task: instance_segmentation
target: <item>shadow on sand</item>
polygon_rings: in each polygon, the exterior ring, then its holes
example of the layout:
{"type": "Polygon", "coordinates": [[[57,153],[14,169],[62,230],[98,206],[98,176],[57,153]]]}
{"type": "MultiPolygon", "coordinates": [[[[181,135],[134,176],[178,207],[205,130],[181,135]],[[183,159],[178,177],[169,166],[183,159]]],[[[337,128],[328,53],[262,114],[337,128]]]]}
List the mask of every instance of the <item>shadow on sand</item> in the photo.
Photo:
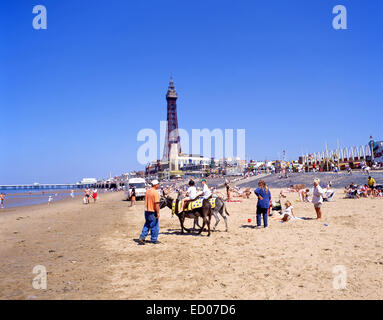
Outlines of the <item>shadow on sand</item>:
{"type": "Polygon", "coordinates": [[[257,229],[256,228],[258,227],[254,225],[242,225],[241,228],[257,229]]]}
{"type": "MultiPolygon", "coordinates": [[[[139,239],[133,239],[133,241],[139,245],[141,245],[141,242],[140,244],[139,239]]],[[[152,242],[148,240],[144,240],[144,243],[147,244],[154,244],[152,242]]],[[[164,244],[162,242],[158,241],[158,244],[164,244]]]]}
{"type": "MultiPolygon", "coordinates": [[[[173,235],[190,236],[201,236],[202,234],[203,233],[199,234],[198,233],[199,230],[191,230],[191,232],[185,232],[182,234],[180,230],[181,229],[169,229],[165,232],[161,232],[158,234],[167,235],[173,235]]],[[[207,232],[207,230],[203,230],[203,232],[207,232]]],[[[213,232],[212,229],[211,232],[213,232]]]]}

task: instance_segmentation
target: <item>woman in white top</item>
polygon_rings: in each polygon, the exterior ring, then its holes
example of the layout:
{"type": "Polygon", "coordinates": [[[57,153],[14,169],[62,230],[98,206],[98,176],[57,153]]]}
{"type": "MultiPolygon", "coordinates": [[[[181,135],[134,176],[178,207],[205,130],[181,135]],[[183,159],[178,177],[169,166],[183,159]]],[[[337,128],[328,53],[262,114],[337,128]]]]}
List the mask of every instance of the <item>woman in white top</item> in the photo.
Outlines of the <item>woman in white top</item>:
{"type": "Polygon", "coordinates": [[[322,213],[321,208],[323,201],[323,197],[324,193],[323,189],[319,186],[320,181],[319,179],[315,179],[314,182],[314,186],[313,193],[312,202],[314,205],[315,210],[317,215],[317,219],[320,220],[322,217],[322,213]]]}
{"type": "Polygon", "coordinates": [[[296,217],[294,213],[293,207],[290,201],[286,201],[285,205],[286,207],[285,211],[282,214],[282,218],[280,219],[284,222],[286,222],[290,220],[291,219],[296,219],[296,217]]]}

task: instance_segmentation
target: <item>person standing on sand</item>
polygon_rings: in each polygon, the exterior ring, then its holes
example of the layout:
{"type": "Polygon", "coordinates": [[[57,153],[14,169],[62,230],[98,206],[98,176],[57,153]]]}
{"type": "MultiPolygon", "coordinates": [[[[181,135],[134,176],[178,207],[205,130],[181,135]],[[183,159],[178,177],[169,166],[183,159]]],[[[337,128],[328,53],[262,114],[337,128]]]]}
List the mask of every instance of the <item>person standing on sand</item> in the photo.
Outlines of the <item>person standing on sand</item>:
{"type": "Polygon", "coordinates": [[[156,244],[161,243],[158,241],[159,227],[160,209],[159,207],[160,197],[158,192],[159,184],[158,180],[152,180],[152,188],[146,191],[145,198],[145,223],[138,241],[140,245],[145,245],[145,241],[150,229],[151,235],[151,243],[156,244]]]}
{"type": "Polygon", "coordinates": [[[374,189],[376,187],[376,183],[375,179],[370,176],[368,178],[368,186],[372,189],[374,189]]]}
{"type": "Polygon", "coordinates": [[[95,204],[98,196],[98,191],[96,187],[94,187],[92,191],[92,196],[94,200],[94,202],[95,204]]]}
{"type": "Polygon", "coordinates": [[[130,204],[131,207],[136,204],[136,193],[135,188],[136,187],[132,186],[131,193],[130,197],[131,205],[130,204]]]}
{"type": "Polygon", "coordinates": [[[319,220],[322,218],[322,214],[321,207],[322,207],[324,191],[323,190],[320,186],[319,183],[320,183],[320,179],[316,178],[318,179],[314,179],[314,185],[312,201],[313,204],[317,215],[317,219],[319,220]]]}
{"type": "Polygon", "coordinates": [[[266,182],[262,180],[261,179],[258,183],[258,187],[254,192],[255,194],[258,198],[256,216],[257,214],[256,220],[257,218],[257,228],[261,228],[261,219],[263,215],[263,218],[264,228],[268,228],[268,210],[270,206],[271,198],[271,194],[269,189],[266,184],[266,182]]]}
{"type": "Polygon", "coordinates": [[[88,187],[86,187],[86,189],[84,191],[85,196],[86,200],[86,204],[89,204],[90,198],[90,191],[88,187]]]}
{"type": "Polygon", "coordinates": [[[368,186],[371,191],[370,193],[372,198],[374,198],[376,186],[376,182],[375,179],[370,176],[368,178],[368,183],[367,181],[368,186]]]}
{"type": "Polygon", "coordinates": [[[2,210],[4,207],[5,194],[3,193],[1,193],[0,196],[0,206],[2,210]]]}
{"type": "Polygon", "coordinates": [[[228,201],[232,200],[230,198],[230,187],[229,182],[226,178],[225,183],[226,191],[227,195],[227,199],[228,201]]]}

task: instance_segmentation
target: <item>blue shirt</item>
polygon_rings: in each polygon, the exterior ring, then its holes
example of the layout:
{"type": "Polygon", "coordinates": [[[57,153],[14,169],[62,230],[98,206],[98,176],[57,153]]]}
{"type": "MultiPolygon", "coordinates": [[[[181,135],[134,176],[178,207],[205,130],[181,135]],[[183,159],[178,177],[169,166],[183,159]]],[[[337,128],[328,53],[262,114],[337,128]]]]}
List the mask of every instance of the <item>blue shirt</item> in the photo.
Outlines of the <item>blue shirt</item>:
{"type": "Polygon", "coordinates": [[[271,198],[271,194],[269,188],[266,193],[265,190],[261,188],[257,188],[254,192],[258,197],[260,196],[263,198],[262,201],[259,197],[258,199],[257,207],[264,208],[269,208],[271,198]]]}

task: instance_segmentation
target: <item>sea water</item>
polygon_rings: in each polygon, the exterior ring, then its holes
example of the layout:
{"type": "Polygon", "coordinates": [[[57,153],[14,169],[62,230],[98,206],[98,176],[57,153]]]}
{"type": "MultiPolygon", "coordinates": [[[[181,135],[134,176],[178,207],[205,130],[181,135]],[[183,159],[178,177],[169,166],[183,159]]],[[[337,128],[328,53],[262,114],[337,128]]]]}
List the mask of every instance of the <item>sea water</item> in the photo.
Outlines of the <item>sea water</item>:
{"type": "Polygon", "coordinates": [[[0,193],[5,193],[4,207],[7,208],[25,206],[44,203],[48,203],[48,200],[51,195],[53,201],[61,200],[63,199],[72,198],[71,194],[71,190],[73,190],[73,197],[78,196],[83,194],[83,189],[74,189],[70,188],[64,189],[43,189],[38,188],[34,189],[0,189],[0,193]]]}

